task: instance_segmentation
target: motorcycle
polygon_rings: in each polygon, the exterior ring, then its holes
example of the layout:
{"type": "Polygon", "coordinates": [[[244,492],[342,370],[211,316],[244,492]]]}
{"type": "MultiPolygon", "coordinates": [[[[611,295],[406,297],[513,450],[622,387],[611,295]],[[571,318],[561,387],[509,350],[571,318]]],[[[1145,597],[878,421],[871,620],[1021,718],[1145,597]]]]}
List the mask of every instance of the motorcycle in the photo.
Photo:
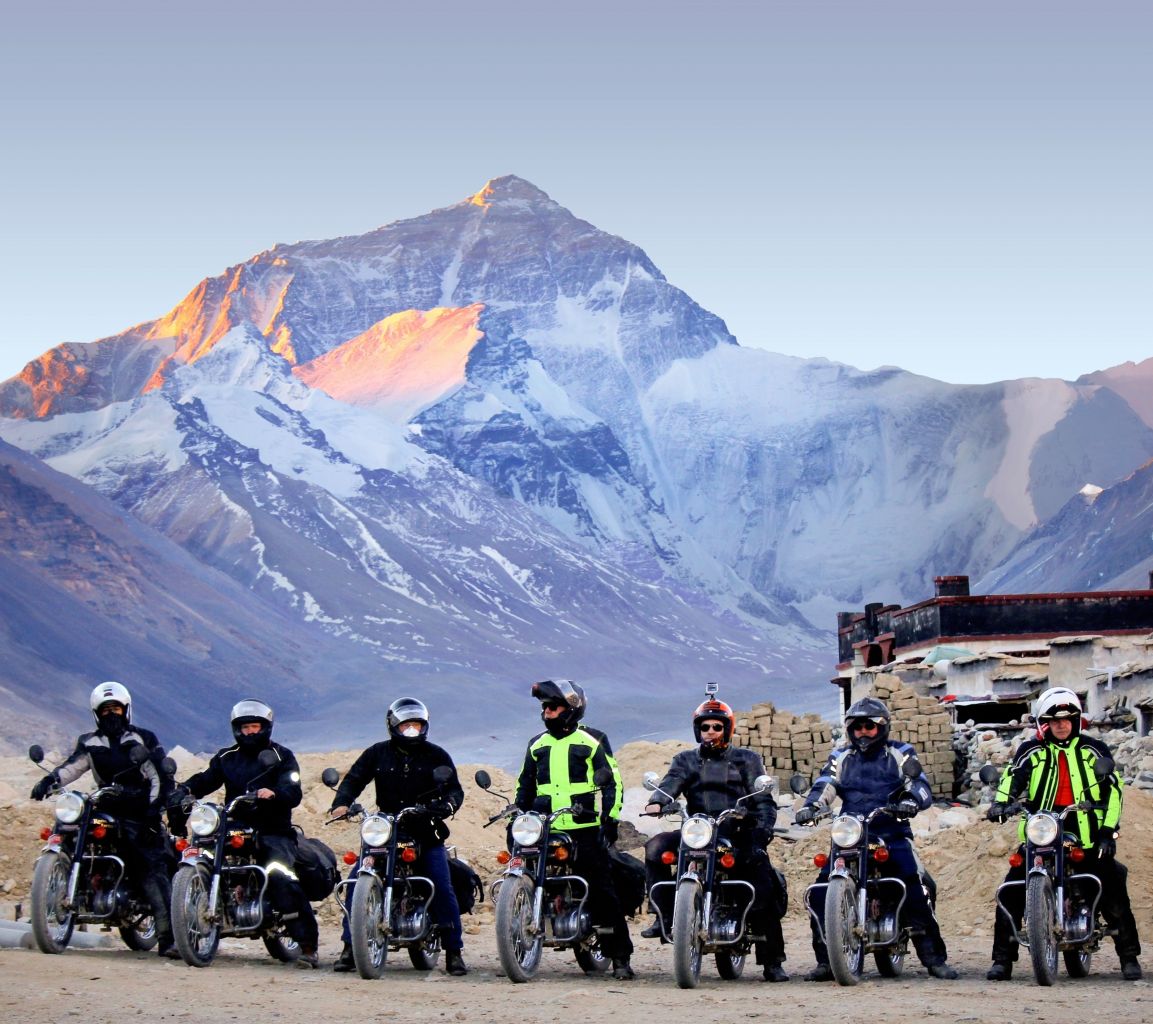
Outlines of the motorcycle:
{"type": "MultiPolygon", "coordinates": [[[[414,865],[421,855],[420,843],[408,832],[415,821],[427,821],[427,809],[420,805],[404,808],[398,814],[366,813],[360,804],[352,804],[344,814],[329,820],[328,824],[341,820],[360,821],[361,848],[359,858],[345,854],[346,863],[359,863],[358,871],[338,884],[343,911],[347,887],[353,887],[349,920],[353,959],[360,977],[370,980],[381,977],[389,950],[407,949],[413,968],[429,972],[437,966],[441,951],[441,936],[430,909],[437,889],[432,879],[415,873],[414,865]]],[[[442,765],[432,771],[439,788],[452,779],[453,770],[442,765]]],[[[322,782],[333,790],[341,778],[335,768],[327,768],[322,774],[322,782]]]]}
{"type": "Polygon", "coordinates": [[[726,981],[740,978],[753,943],[765,937],[749,933],[746,922],[755,898],[755,888],[751,882],[731,876],[739,861],[733,843],[720,832],[725,820],[744,818],[746,810],[741,803],[766,791],[772,783],[768,774],[756,778],[753,792],[737,799],[736,805],[714,817],[704,814],[687,815],[679,803],[658,787],[659,774],[647,771],[642,782],[647,790],[665,795],[681,815],[681,837],[674,879],[654,883],[649,891],[650,904],[661,928],[663,940],[672,942],[674,978],[681,989],[698,987],[703,957],[713,953],[718,974],[726,981]],[[670,939],[669,928],[654,893],[672,886],[675,892],[670,939]]]}
{"type": "MultiPolygon", "coordinates": [[[[1078,836],[1064,831],[1064,818],[1073,813],[1105,809],[1087,799],[1058,811],[1051,810],[1032,813],[1015,799],[1005,807],[1005,817],[1020,815],[1024,826],[1024,853],[1018,850],[1010,858],[1011,867],[1028,866],[1025,880],[1003,882],[995,893],[999,911],[1012,918],[1002,899],[1008,889],[1025,886],[1024,937],[1013,922],[1015,939],[1029,950],[1034,978],[1039,986],[1052,986],[1058,974],[1058,952],[1062,955],[1069,977],[1085,978],[1090,972],[1092,958],[1106,932],[1097,914],[1102,892],[1101,880],[1095,875],[1076,871],[1087,855],[1078,836]]],[[[1099,784],[1114,772],[1113,760],[1101,757],[1093,766],[1099,784]]],[[[993,765],[984,765],[978,775],[984,783],[996,783],[1000,774],[993,765]]]]}
{"type": "MultiPolygon", "coordinates": [[[[124,787],[114,782],[88,793],[62,788],[55,789],[55,825],[40,832],[45,845],[35,864],[30,896],[33,936],[40,951],[50,954],[62,953],[68,945],[77,924],[97,923],[109,930],[116,928],[128,948],[138,951],[152,950],[158,941],[152,909],[137,879],[128,871],[119,852],[126,841],[123,825],[112,815],[100,809],[102,800],[124,794],[124,787]]],[[[136,745],[129,754],[134,766],[144,763],[149,756],[143,745],[136,745]]],[[[43,768],[44,751],[40,744],[29,748],[29,759],[43,768]]],[[[177,765],[168,757],[160,763],[161,771],[173,775],[177,765]]]]}
{"type": "MultiPolygon", "coordinates": [[[[861,979],[866,955],[872,953],[878,972],[885,978],[899,977],[903,970],[913,930],[901,922],[901,913],[908,892],[903,880],[881,875],[881,867],[891,857],[883,838],[870,833],[870,825],[878,815],[898,816],[895,793],[893,804],[880,806],[866,815],[838,814],[830,825],[830,854],[817,854],[813,861],[820,870],[829,865],[828,881],[815,883],[806,888],[805,904],[827,948],[830,970],[838,983],[845,986],[856,985],[861,979]],[[824,894],[824,913],[817,910],[813,899],[819,894],[824,894]]],[[[920,776],[923,768],[915,757],[906,758],[901,773],[910,781],[920,776]]],[[[799,796],[808,790],[808,784],[800,775],[793,775],[789,787],[799,796]]],[[[935,893],[922,874],[921,884],[931,905],[935,903],[935,893]]],[[[816,815],[813,824],[832,814],[827,812],[816,815]]]]}
{"type": "MultiPolygon", "coordinates": [[[[506,866],[504,872],[493,884],[490,895],[495,904],[496,941],[500,963],[506,976],[514,983],[530,982],[539,968],[544,947],[573,950],[578,966],[587,974],[603,973],[609,964],[600,947],[600,937],[587,908],[589,889],[587,881],[575,873],[577,848],[571,836],[552,827],[561,815],[588,813],[586,808],[565,807],[546,814],[533,811],[523,812],[511,803],[509,796],[493,793],[506,801],[507,806],[488,820],[485,827],[510,819],[509,850],[498,855],[498,861],[506,866]]],[[[601,789],[612,781],[612,773],[602,767],[594,776],[594,784],[601,789]]],[[[491,790],[491,776],[482,769],[475,773],[476,784],[485,791],[491,790]]]]}
{"type": "MultiPolygon", "coordinates": [[[[301,948],[287,933],[286,922],[296,915],[281,914],[272,907],[268,897],[268,870],[259,863],[259,837],[253,828],[232,821],[236,810],[257,800],[255,791],[239,795],[226,805],[204,801],[191,801],[187,822],[193,841],[178,840],[182,859],[173,878],[171,916],[176,948],[187,965],[207,968],[214,960],[221,937],[237,936],[262,940],[269,954],[280,962],[292,962],[301,956],[301,948]]],[[[267,750],[260,752],[260,765],[272,769],[279,762],[274,752],[267,750]]]]}

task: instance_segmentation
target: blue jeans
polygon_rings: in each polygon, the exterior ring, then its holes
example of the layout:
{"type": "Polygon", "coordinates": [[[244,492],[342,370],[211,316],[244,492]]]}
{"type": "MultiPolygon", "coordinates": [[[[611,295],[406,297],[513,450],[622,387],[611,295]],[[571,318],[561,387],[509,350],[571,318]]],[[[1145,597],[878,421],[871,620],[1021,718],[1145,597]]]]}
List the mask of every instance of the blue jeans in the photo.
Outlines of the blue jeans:
{"type": "MultiPolygon", "coordinates": [[[[432,914],[441,933],[443,948],[447,951],[457,951],[463,949],[463,935],[458,904],[452,884],[447,854],[444,845],[435,845],[425,849],[415,864],[416,872],[427,876],[435,885],[435,893],[431,905],[432,914]]],[[[351,942],[349,925],[354,885],[348,885],[345,891],[345,904],[347,912],[342,927],[342,941],[347,944],[351,942]]],[[[359,859],[348,876],[354,880],[360,867],[359,859]]]]}

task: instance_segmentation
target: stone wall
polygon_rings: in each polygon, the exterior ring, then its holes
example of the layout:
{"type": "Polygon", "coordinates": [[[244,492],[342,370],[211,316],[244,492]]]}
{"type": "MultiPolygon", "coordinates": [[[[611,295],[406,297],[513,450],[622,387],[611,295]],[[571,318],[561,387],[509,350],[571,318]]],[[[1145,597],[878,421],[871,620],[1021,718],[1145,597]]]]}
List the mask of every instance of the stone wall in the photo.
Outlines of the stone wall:
{"type": "Polygon", "coordinates": [[[953,796],[955,755],[953,745],[953,726],[950,711],[935,698],[918,695],[912,688],[905,686],[897,676],[886,673],[877,673],[873,679],[871,694],[886,703],[892,715],[890,738],[912,744],[916,750],[935,797],[948,799],[953,796]]]}
{"type": "Polygon", "coordinates": [[[768,773],[782,779],[781,791],[788,792],[788,777],[796,771],[808,779],[815,775],[829,754],[832,742],[833,727],[813,712],[798,716],[786,711],[777,709],[771,702],[755,704],[749,711],[737,711],[734,743],[739,746],[749,747],[761,755],[768,773]]]}

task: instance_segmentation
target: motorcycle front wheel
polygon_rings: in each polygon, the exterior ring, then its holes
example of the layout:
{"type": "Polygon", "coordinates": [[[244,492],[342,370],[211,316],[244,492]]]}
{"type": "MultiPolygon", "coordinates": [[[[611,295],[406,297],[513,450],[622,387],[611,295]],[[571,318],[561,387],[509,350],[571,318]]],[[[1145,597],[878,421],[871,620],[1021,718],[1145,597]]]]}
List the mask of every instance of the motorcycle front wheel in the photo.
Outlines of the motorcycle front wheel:
{"type": "Polygon", "coordinates": [[[841,876],[830,878],[826,893],[824,914],[825,936],[830,969],[838,983],[845,986],[856,985],[860,980],[864,958],[864,947],[857,911],[857,887],[851,878],[841,876]]]}
{"type": "Polygon", "coordinates": [[[702,957],[702,897],[700,885],[691,879],[679,882],[675,898],[672,930],[674,978],[679,988],[686,989],[696,988],[699,983],[702,957]]]}
{"type": "Polygon", "coordinates": [[[43,953],[56,954],[63,952],[70,940],[75,924],[75,912],[64,909],[63,904],[67,896],[71,863],[63,854],[45,853],[38,858],[35,864],[30,896],[33,934],[38,947],[43,953]]]}
{"type": "Polygon", "coordinates": [[[370,871],[361,871],[358,875],[353,891],[350,927],[353,958],[359,975],[366,980],[379,979],[388,954],[386,923],[383,919],[383,887],[381,881],[370,871]]]}
{"type": "Polygon", "coordinates": [[[132,923],[118,927],[119,934],[127,947],[135,951],[149,951],[156,946],[158,939],[154,917],[150,914],[140,914],[132,923]]]}
{"type": "Polygon", "coordinates": [[[522,983],[531,980],[539,967],[543,946],[543,935],[533,918],[535,883],[526,876],[506,877],[500,886],[495,911],[496,944],[502,969],[511,982],[522,983]]]}
{"type": "Polygon", "coordinates": [[[1025,923],[1031,961],[1035,980],[1038,985],[1051,986],[1056,979],[1058,962],[1058,946],[1055,924],[1055,901],[1052,885],[1048,875],[1034,874],[1028,878],[1026,894],[1025,923]]]}
{"type": "Polygon", "coordinates": [[[219,924],[208,919],[211,876],[207,866],[200,865],[178,869],[172,883],[172,925],[176,947],[185,963],[197,967],[207,967],[212,963],[218,948],[220,936],[219,924]]]}

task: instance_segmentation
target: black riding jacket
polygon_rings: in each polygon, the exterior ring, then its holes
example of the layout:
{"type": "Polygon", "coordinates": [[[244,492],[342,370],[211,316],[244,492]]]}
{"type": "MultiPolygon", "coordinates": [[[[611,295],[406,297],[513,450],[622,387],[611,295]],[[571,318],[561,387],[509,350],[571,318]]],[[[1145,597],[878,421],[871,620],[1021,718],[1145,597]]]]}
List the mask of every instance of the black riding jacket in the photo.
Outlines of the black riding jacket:
{"type": "Polygon", "coordinates": [[[299,765],[291,750],[272,741],[268,747],[278,758],[277,763],[266,769],[258,761],[261,751],[235,746],[222,749],[213,756],[205,770],[187,779],[186,786],[192,795],[200,799],[223,786],[225,790],[225,801],[229,802],[238,796],[264,788],[272,790],[275,797],[240,804],[233,813],[233,820],[239,824],[254,828],[257,832],[272,835],[295,835],[292,823],[292,811],[302,800],[299,765]]]}
{"type": "Polygon", "coordinates": [[[111,814],[128,820],[151,821],[159,819],[161,797],[166,796],[172,782],[160,772],[159,765],[166,753],[151,731],[129,725],[119,737],[110,737],[100,730],[80,735],[73,753],[55,773],[61,786],[67,786],[88,771],[92,772],[98,787],[104,787],[114,783],[123,787],[124,793],[104,798],[99,806],[111,814]],[[149,755],[149,759],[136,766],[129,756],[132,747],[142,743],[149,755]]]}
{"type": "MultiPolygon", "coordinates": [[[[713,746],[703,745],[696,748],[678,753],[673,758],[668,772],[657,786],[672,797],[684,794],[689,814],[703,813],[715,817],[722,811],[734,807],[738,799],[753,793],[756,778],[764,773],[763,760],[751,749],[730,746],[719,750],[713,746]]],[[[766,791],[743,802],[748,812],[746,818],[736,826],[741,833],[757,828],[771,836],[777,815],[777,807],[770,793],[766,791]]],[[[652,793],[652,802],[665,806],[671,801],[660,793],[652,793]]]]}

